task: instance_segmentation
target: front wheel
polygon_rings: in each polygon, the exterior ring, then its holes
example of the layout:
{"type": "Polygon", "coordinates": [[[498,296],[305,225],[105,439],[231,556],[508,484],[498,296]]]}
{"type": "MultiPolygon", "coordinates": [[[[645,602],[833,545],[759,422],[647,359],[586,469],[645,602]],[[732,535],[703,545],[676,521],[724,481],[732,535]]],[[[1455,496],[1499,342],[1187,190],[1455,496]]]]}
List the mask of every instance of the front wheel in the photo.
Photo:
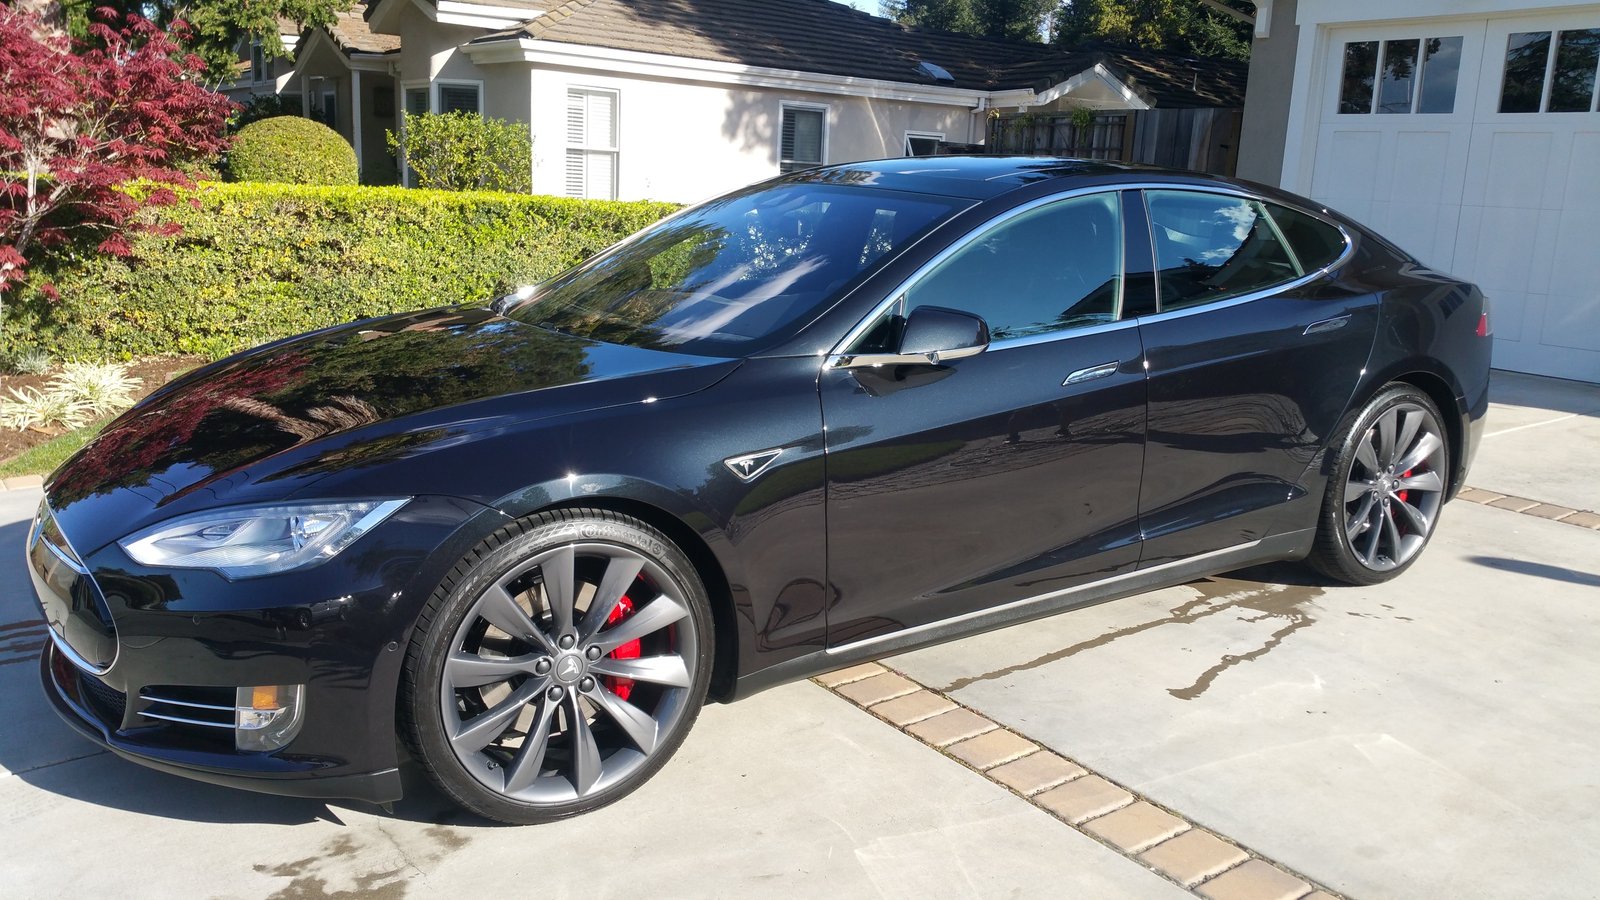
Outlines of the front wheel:
{"type": "Polygon", "coordinates": [[[705,590],[687,558],[665,535],[635,519],[601,510],[560,510],[522,520],[496,535],[462,561],[423,612],[408,652],[400,708],[403,736],[436,785],[463,807],[491,819],[517,824],[534,824],[586,812],[622,798],[652,776],[677,749],[701,708],[710,676],[713,640],[711,616],[705,590]]]}
{"type": "Polygon", "coordinates": [[[1428,396],[1410,385],[1396,384],[1383,389],[1352,421],[1336,450],[1335,462],[1322,509],[1315,546],[1308,561],[1323,574],[1346,583],[1368,585],[1390,580],[1415,562],[1436,527],[1448,484],[1449,448],[1439,411],[1428,396]]]}

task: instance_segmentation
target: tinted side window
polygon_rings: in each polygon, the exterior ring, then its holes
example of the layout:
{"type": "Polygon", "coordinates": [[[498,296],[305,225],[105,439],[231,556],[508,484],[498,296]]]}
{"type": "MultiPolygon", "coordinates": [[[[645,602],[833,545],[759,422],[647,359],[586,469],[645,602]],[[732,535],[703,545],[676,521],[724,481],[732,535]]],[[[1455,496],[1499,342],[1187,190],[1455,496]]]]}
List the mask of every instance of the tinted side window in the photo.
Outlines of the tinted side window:
{"type": "Polygon", "coordinates": [[[1260,203],[1243,198],[1187,191],[1146,191],[1159,276],[1160,305],[1163,312],[1232,298],[1295,279],[1300,274],[1273,229],[1260,203]]]}
{"type": "Polygon", "coordinates": [[[989,325],[992,339],[997,341],[1112,321],[1118,318],[1121,290],[1122,230],[1118,195],[1112,192],[1058,201],[999,224],[960,249],[908,290],[903,315],[920,306],[936,306],[963,310],[982,316],[989,325]]]}
{"type": "Polygon", "coordinates": [[[1334,263],[1344,252],[1345,240],[1342,232],[1331,224],[1304,213],[1274,204],[1265,204],[1279,230],[1293,251],[1302,269],[1307,272],[1313,272],[1334,263]]]}

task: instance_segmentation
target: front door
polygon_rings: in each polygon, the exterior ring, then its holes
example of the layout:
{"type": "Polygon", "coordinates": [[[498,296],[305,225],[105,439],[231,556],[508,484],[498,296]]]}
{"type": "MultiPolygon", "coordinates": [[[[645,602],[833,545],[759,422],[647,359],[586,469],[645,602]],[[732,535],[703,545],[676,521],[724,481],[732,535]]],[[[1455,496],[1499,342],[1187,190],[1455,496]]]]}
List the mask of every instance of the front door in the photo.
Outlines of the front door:
{"type": "Polygon", "coordinates": [[[897,326],[918,306],[948,307],[981,315],[990,326],[992,346],[980,355],[942,365],[849,369],[827,365],[819,380],[827,443],[830,646],[837,646],[1039,595],[1131,570],[1139,557],[1137,502],[1144,444],[1145,378],[1136,321],[1122,316],[1122,218],[1118,194],[1105,192],[1036,203],[1004,215],[927,267],[848,351],[881,353],[897,340],[897,326]]]}

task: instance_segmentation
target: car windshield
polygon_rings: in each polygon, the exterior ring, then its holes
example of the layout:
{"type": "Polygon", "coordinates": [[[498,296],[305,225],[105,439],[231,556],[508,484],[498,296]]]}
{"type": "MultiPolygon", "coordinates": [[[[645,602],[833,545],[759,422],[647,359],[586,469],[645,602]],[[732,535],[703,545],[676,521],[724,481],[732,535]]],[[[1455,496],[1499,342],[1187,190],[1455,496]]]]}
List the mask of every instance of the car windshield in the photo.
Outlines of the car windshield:
{"type": "Polygon", "coordinates": [[[752,354],[791,336],[873,269],[875,264],[959,211],[964,200],[829,184],[784,184],[723,196],[657,224],[632,239],[537,287],[529,298],[504,313],[519,321],[601,341],[709,356],[734,357],[752,354]]]}

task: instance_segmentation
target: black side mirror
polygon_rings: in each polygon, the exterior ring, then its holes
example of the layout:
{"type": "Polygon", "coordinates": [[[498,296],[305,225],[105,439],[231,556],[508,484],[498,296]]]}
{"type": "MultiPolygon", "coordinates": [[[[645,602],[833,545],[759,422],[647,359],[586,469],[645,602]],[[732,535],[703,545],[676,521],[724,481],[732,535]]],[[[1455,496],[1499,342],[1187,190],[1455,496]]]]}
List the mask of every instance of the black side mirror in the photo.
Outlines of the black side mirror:
{"type": "Polygon", "coordinates": [[[918,307],[910,314],[903,327],[897,352],[849,355],[839,358],[836,364],[848,368],[857,368],[890,365],[937,365],[978,355],[986,350],[990,342],[990,334],[986,323],[981,317],[961,311],[937,307],[918,307]]]}
{"type": "Polygon", "coordinates": [[[976,315],[952,309],[925,306],[913,310],[907,320],[898,351],[903,355],[933,355],[940,361],[964,358],[983,352],[991,341],[986,321],[976,315]]]}

